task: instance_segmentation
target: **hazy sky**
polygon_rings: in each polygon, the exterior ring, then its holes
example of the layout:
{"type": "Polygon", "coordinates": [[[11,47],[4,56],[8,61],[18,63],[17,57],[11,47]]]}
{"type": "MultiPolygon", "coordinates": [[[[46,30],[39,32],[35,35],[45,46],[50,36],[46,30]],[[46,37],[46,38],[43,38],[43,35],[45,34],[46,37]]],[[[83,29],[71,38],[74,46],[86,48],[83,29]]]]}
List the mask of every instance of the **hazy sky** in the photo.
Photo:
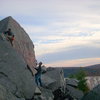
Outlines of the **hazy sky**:
{"type": "Polygon", "coordinates": [[[100,0],[0,0],[0,20],[8,16],[12,16],[25,30],[29,35],[33,42],[35,46],[36,57],[38,61],[42,61],[45,64],[49,66],[82,66],[100,63],[100,0]]]}

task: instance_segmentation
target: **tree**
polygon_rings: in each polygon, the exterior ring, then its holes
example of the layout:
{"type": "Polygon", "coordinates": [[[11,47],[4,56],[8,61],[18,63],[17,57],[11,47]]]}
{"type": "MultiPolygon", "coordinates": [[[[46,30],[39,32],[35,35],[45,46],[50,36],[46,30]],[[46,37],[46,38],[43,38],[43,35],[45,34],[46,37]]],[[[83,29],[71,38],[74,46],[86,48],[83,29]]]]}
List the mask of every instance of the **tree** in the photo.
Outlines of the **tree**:
{"type": "Polygon", "coordinates": [[[78,86],[78,88],[84,92],[85,93],[86,93],[90,90],[89,89],[86,82],[87,80],[86,79],[86,75],[85,71],[81,68],[80,68],[79,72],[75,74],[70,76],[70,78],[75,78],[79,81],[78,86]]]}

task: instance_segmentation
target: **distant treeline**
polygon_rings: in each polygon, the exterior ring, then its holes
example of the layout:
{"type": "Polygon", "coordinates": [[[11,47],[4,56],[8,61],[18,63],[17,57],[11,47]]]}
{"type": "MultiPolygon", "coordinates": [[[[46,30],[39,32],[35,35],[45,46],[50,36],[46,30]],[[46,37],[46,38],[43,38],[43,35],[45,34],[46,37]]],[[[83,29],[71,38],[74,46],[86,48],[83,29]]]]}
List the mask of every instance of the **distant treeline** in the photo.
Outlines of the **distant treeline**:
{"type": "MultiPolygon", "coordinates": [[[[81,67],[86,73],[87,76],[100,76],[100,64],[96,64],[98,65],[93,65],[85,67],[81,67]]],[[[63,67],[64,75],[64,77],[67,77],[73,74],[76,74],[78,71],[79,73],[80,67],[63,67]]]]}

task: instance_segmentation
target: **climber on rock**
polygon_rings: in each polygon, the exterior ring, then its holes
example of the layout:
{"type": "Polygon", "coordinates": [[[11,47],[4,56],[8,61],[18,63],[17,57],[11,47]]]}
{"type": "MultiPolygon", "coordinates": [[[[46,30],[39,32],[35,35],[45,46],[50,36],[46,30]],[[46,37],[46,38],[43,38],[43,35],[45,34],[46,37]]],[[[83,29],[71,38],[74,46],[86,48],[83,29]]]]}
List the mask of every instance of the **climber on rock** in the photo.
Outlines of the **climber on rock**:
{"type": "Polygon", "coordinates": [[[42,65],[42,61],[41,63],[40,61],[38,67],[34,68],[38,71],[37,72],[35,75],[35,80],[38,87],[39,85],[39,83],[41,87],[42,85],[41,77],[42,71],[42,67],[41,69],[42,65]]]}
{"type": "Polygon", "coordinates": [[[12,46],[13,46],[14,35],[11,30],[10,27],[8,30],[3,33],[6,35],[8,42],[9,40],[12,46]]]}

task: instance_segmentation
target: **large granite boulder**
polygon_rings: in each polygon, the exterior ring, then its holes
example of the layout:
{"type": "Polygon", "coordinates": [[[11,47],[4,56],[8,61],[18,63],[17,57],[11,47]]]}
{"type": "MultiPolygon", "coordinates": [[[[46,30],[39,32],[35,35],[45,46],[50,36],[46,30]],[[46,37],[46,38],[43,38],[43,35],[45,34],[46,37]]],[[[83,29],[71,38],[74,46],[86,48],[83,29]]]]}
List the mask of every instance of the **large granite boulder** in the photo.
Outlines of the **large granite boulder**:
{"type": "Polygon", "coordinates": [[[43,74],[41,77],[42,82],[44,87],[49,87],[51,84],[56,82],[56,80],[51,78],[48,76],[46,75],[48,74],[43,74]]]}
{"type": "Polygon", "coordinates": [[[49,69],[47,69],[47,72],[42,77],[46,77],[44,79],[43,82],[46,83],[48,88],[51,89],[52,91],[54,91],[59,88],[60,86],[63,90],[65,85],[65,82],[64,82],[64,73],[63,73],[63,70],[61,68],[52,68],[52,69],[49,68],[49,69]],[[50,70],[49,69],[50,69],[50,70]]]}
{"type": "MultiPolygon", "coordinates": [[[[20,98],[23,98],[21,97],[28,99],[32,98],[34,94],[35,88],[36,87],[35,82],[33,78],[31,73],[30,72],[27,68],[27,63],[15,48],[12,47],[8,41],[4,40],[2,40],[1,34],[0,36],[0,85],[1,85],[11,92],[11,93],[20,98]]],[[[5,22],[4,26],[6,24],[5,22]]],[[[3,30],[3,27],[2,28],[3,30]]]]}
{"type": "Polygon", "coordinates": [[[23,28],[10,16],[6,18],[0,21],[0,34],[3,33],[3,32],[8,30],[8,28],[12,28],[11,29],[15,36],[14,45],[13,47],[16,49],[19,54],[23,57],[25,61],[28,65],[32,71],[34,75],[36,72],[34,68],[36,65],[36,61],[35,57],[34,46],[31,40],[23,28]]]}

